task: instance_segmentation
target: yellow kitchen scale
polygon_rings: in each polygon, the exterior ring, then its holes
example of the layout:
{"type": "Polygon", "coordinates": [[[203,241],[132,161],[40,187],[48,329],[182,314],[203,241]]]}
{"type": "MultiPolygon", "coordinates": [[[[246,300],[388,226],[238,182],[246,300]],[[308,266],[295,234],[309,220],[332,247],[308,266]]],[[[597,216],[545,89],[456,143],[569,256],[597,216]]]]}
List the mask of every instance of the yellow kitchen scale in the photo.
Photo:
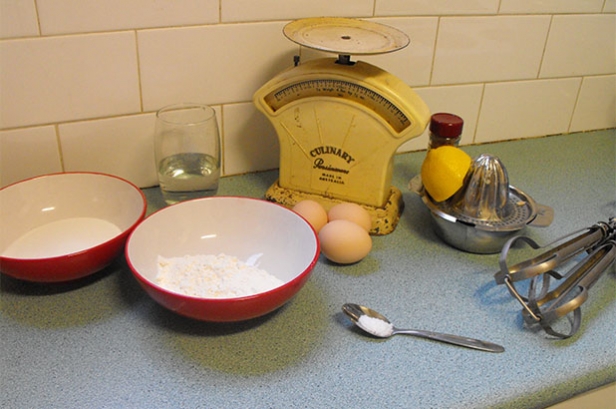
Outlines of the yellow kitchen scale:
{"type": "Polygon", "coordinates": [[[322,204],[326,210],[341,202],[352,202],[362,205],[372,216],[372,234],[383,235],[392,232],[396,228],[403,206],[402,194],[399,189],[391,185],[394,155],[398,147],[406,141],[422,134],[430,119],[429,109],[416,93],[400,79],[377,67],[363,61],[351,62],[351,55],[370,55],[393,52],[409,45],[409,38],[397,29],[377,23],[347,18],[309,18],[293,21],[284,27],[284,35],[297,44],[318,50],[338,54],[338,58],[320,58],[301,63],[281,73],[262,86],[254,95],[253,100],[256,106],[271,122],[277,132],[280,148],[279,178],[266,192],[266,199],[291,207],[301,200],[314,200],[322,204]]]}

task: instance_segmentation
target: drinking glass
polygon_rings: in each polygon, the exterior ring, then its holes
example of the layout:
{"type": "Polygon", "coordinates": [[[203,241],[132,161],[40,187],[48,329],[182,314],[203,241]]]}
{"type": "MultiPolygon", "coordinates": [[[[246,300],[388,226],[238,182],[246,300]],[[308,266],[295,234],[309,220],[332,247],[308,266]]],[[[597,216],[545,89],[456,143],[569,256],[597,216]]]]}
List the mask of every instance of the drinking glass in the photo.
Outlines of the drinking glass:
{"type": "Polygon", "coordinates": [[[167,204],[172,204],[191,199],[201,197],[213,196],[217,193],[220,175],[220,137],[215,112],[210,106],[193,103],[184,103],[167,106],[159,110],[156,115],[155,140],[155,156],[158,178],[163,197],[167,204]]]}

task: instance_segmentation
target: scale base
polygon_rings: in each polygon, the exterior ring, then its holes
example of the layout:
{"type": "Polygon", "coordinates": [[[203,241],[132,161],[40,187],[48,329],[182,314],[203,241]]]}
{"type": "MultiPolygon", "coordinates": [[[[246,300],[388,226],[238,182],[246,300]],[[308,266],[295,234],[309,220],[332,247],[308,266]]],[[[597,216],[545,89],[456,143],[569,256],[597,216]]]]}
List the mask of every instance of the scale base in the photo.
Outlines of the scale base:
{"type": "MultiPolygon", "coordinates": [[[[399,221],[402,212],[404,208],[404,204],[401,191],[397,188],[391,185],[390,190],[390,194],[387,201],[383,207],[378,207],[357,203],[367,210],[371,217],[372,223],[370,234],[377,235],[385,235],[394,231],[399,221]]],[[[300,201],[305,200],[313,200],[321,204],[327,211],[336,204],[348,202],[344,200],[301,191],[293,189],[281,187],[278,180],[265,192],[265,198],[270,201],[280,204],[286,207],[291,208],[300,201]]]]}

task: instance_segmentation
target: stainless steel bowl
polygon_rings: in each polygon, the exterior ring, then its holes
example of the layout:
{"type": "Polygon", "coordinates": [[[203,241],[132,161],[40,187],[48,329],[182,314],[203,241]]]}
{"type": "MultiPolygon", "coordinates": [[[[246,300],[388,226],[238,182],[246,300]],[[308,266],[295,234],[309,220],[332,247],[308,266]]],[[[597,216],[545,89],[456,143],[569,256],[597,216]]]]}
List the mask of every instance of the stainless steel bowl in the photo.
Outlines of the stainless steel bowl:
{"type": "Polygon", "coordinates": [[[523,231],[526,226],[545,227],[551,223],[553,218],[553,211],[550,207],[535,203],[533,199],[514,187],[509,186],[509,200],[515,199],[516,206],[520,209],[519,216],[515,223],[489,222],[476,221],[475,223],[462,217],[456,217],[442,210],[442,206],[435,203],[427,193],[422,194],[422,200],[430,210],[435,232],[443,241],[454,247],[467,252],[482,254],[491,254],[500,252],[506,241],[523,231]]]}

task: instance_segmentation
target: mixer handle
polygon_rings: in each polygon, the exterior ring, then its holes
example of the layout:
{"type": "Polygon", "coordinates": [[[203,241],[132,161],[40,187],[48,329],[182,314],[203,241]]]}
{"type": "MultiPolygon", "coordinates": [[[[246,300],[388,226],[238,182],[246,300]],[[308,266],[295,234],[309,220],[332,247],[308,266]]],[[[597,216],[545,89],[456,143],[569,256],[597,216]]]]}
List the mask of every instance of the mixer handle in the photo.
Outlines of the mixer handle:
{"type": "Polygon", "coordinates": [[[522,315],[528,324],[539,324],[548,334],[565,339],[576,333],[580,326],[581,318],[581,306],[587,299],[589,290],[608,267],[616,261],[616,218],[612,217],[608,223],[600,222],[589,228],[577,231],[563,237],[543,247],[528,237],[518,236],[511,239],[503,247],[499,262],[501,270],[494,275],[497,284],[505,284],[511,294],[523,306],[522,315]],[[518,241],[524,242],[534,249],[549,248],[538,256],[509,267],[506,261],[511,246],[518,241]],[[551,323],[573,312],[570,331],[564,334],[552,328],[551,323]],[[563,276],[554,269],[582,252],[588,253],[563,276]],[[530,278],[528,297],[522,296],[515,286],[514,282],[530,278]],[[564,279],[557,287],[550,291],[551,278],[564,279]]]}
{"type": "MultiPolygon", "coordinates": [[[[536,281],[539,277],[534,277],[531,283],[531,290],[529,291],[528,304],[522,312],[525,321],[530,324],[538,322],[547,333],[558,338],[567,338],[576,333],[579,328],[581,320],[581,306],[588,298],[590,289],[598,280],[601,276],[616,259],[616,241],[608,240],[597,247],[586,258],[567,273],[566,280],[553,290],[548,292],[542,288],[539,295],[535,294],[537,290],[536,281]],[[569,333],[564,333],[553,329],[550,323],[572,312],[574,313],[569,333]]],[[[549,279],[542,284],[546,290],[549,285],[549,279]]]]}
{"type": "Polygon", "coordinates": [[[495,274],[494,278],[498,284],[503,284],[506,278],[513,282],[524,280],[542,274],[549,273],[553,275],[557,278],[561,278],[559,274],[553,271],[557,266],[583,251],[588,251],[605,240],[613,231],[612,227],[606,223],[600,222],[589,228],[581,229],[563,237],[545,246],[541,246],[527,236],[516,236],[507,241],[502,249],[499,261],[500,271],[495,274]],[[506,260],[512,245],[519,241],[525,242],[536,250],[544,248],[550,249],[531,259],[516,264],[510,267],[507,264],[506,260]],[[562,242],[567,239],[569,240],[561,244],[557,244],[562,242]]]}

